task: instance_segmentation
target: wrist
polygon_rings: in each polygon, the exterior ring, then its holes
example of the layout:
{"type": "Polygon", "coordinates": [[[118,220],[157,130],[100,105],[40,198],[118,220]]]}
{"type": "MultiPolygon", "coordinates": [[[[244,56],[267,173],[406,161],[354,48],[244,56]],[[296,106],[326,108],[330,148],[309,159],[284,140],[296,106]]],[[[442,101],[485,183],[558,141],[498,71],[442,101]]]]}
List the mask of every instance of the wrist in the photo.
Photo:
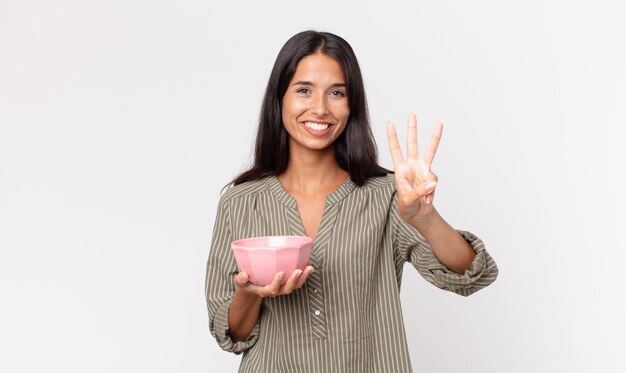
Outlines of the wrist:
{"type": "Polygon", "coordinates": [[[237,301],[237,303],[242,304],[253,304],[258,301],[259,301],[263,298],[257,294],[247,291],[239,287],[236,287],[235,292],[233,297],[233,301],[237,301]]]}
{"type": "Polygon", "coordinates": [[[427,229],[437,223],[438,219],[440,219],[440,216],[433,206],[429,213],[425,215],[415,215],[409,218],[410,219],[405,219],[407,223],[420,231],[427,229]]]}

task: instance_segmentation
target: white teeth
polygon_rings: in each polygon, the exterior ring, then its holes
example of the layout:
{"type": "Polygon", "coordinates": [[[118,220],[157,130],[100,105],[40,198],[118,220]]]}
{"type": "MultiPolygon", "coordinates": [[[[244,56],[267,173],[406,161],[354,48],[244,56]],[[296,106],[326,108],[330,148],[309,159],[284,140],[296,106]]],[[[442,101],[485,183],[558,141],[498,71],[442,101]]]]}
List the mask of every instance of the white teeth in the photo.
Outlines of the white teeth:
{"type": "Polygon", "coordinates": [[[314,130],[319,131],[325,130],[329,127],[329,123],[323,124],[311,122],[304,122],[304,125],[314,130]]]}

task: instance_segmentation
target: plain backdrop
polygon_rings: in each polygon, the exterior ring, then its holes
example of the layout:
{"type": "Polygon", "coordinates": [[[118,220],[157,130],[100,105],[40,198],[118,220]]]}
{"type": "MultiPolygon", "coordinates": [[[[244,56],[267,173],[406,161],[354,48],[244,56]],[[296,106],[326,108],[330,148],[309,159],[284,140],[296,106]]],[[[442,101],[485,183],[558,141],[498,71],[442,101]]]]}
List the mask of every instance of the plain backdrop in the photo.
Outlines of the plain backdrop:
{"type": "Polygon", "coordinates": [[[620,1],[323,1],[152,1],[142,0],[78,1],[0,0],[0,372],[233,372],[241,357],[222,352],[210,335],[204,297],[204,274],[217,202],[222,187],[249,165],[262,96],[274,59],[285,40],[301,30],[312,29],[336,32],[351,43],[361,63],[381,164],[392,168],[385,136],[385,122],[395,120],[404,143],[407,114],[418,114],[420,143],[424,146],[438,119],[446,126],[433,169],[441,179],[434,205],[453,226],[479,234],[500,268],[498,280],[468,299],[434,288],[406,265],[402,291],[403,310],[414,371],[423,372],[626,372],[623,337],[625,333],[624,245],[626,85],[625,8],[620,1]]]}

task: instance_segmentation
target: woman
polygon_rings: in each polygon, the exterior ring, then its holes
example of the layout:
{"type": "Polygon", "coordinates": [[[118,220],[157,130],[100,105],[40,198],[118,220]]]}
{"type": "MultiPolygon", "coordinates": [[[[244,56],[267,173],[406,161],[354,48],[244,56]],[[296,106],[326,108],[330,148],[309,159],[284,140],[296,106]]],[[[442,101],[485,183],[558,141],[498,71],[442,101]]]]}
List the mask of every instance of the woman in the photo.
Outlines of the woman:
{"type": "Polygon", "coordinates": [[[243,354],[240,372],[409,372],[411,368],[400,306],[399,292],[403,265],[408,260],[424,278],[436,286],[466,296],[490,284],[497,277],[497,267],[485,250],[482,241],[469,232],[456,231],[443,220],[432,203],[438,179],[430,169],[442,132],[442,125],[438,124],[423,157],[418,156],[416,120],[413,114],[409,118],[407,159],[403,157],[393,123],[388,125],[387,132],[395,174],[377,165],[377,154],[369,123],[362,77],[355,55],[346,40],[329,33],[306,31],[293,36],[280,51],[270,77],[262,107],[253,167],[237,177],[220,199],[207,268],[206,291],[211,333],[225,351],[243,354]],[[306,235],[314,239],[310,266],[303,271],[296,270],[281,287],[282,273],[277,274],[272,284],[261,286],[250,283],[248,274],[238,271],[229,245],[233,240],[266,235],[306,235]]]}

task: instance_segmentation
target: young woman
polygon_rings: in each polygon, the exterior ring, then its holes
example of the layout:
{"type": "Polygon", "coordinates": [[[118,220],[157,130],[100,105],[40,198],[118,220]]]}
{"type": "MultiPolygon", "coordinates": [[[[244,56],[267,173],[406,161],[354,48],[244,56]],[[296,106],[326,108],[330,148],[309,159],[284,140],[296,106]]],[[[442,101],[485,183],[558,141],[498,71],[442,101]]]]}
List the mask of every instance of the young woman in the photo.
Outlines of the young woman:
{"type": "Polygon", "coordinates": [[[411,368],[402,317],[399,292],[404,262],[410,262],[424,278],[436,286],[466,296],[488,285],[496,279],[498,269],[480,239],[468,232],[454,230],[439,214],[432,203],[438,179],[430,168],[443,130],[439,123],[423,156],[418,153],[416,116],[410,115],[408,126],[407,157],[403,157],[393,123],[388,125],[387,132],[395,174],[377,165],[377,153],[369,122],[363,82],[355,55],[346,40],[329,33],[306,31],[293,36],[279,52],[269,80],[262,107],[253,167],[236,178],[220,199],[207,268],[206,292],[211,332],[223,350],[243,354],[239,372],[410,372],[411,368]],[[229,245],[233,240],[266,235],[306,235],[314,239],[310,266],[303,271],[296,270],[281,287],[282,273],[277,274],[272,285],[260,286],[250,283],[248,274],[238,271],[229,245]]]}

